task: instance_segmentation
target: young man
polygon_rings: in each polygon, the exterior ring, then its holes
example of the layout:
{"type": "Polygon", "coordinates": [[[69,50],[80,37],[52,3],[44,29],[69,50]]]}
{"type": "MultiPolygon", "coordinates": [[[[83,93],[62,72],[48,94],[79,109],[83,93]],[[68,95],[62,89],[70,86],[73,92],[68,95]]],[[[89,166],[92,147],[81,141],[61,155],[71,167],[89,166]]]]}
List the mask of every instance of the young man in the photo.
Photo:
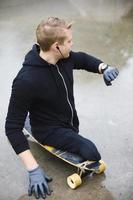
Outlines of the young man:
{"type": "Polygon", "coordinates": [[[111,82],[118,76],[118,70],[105,64],[100,60],[85,53],[81,52],[73,52],[71,49],[73,44],[72,39],[71,23],[68,23],[61,19],[50,17],[46,21],[42,21],[38,26],[36,31],[37,41],[38,44],[35,44],[30,52],[26,56],[21,70],[13,81],[12,92],[6,120],[6,134],[12,146],[23,162],[29,174],[29,195],[34,194],[37,199],[41,196],[45,199],[46,195],[50,195],[52,193],[47,183],[51,180],[39,165],[31,153],[27,140],[22,132],[27,114],[29,113],[31,126],[33,135],[39,142],[72,152],[76,153],[83,157],[86,160],[93,160],[97,161],[101,159],[101,157],[94,143],[78,134],[79,123],[75,107],[73,92],[73,69],[83,69],[92,72],[102,74],[106,85],[111,85],[111,82]]]}

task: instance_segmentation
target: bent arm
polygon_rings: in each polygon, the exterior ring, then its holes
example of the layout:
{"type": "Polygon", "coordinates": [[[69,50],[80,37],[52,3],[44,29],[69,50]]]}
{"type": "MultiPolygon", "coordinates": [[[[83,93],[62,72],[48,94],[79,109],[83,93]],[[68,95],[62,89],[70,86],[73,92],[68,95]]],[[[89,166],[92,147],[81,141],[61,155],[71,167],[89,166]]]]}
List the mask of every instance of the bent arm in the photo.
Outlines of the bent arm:
{"type": "Polygon", "coordinates": [[[118,69],[116,67],[112,67],[106,64],[102,61],[97,58],[94,57],[83,52],[71,52],[71,57],[72,57],[74,61],[74,65],[73,69],[82,69],[86,70],[90,72],[96,73],[103,74],[103,78],[105,83],[107,86],[112,85],[111,81],[115,80],[119,73],[118,69]]]}
{"type": "Polygon", "coordinates": [[[71,55],[74,60],[74,69],[82,69],[86,70],[90,72],[97,73],[101,73],[101,66],[103,65],[103,61],[86,53],[82,52],[71,52],[71,55]]]}

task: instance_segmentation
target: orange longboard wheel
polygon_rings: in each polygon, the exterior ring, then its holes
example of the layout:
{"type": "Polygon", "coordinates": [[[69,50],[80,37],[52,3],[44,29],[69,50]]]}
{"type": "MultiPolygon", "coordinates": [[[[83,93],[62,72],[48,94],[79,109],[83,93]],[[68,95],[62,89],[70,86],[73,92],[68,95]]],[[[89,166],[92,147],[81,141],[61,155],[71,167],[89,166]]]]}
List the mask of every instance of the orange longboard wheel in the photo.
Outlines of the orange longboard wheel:
{"type": "Polygon", "coordinates": [[[82,184],[82,181],[80,176],[76,173],[74,173],[74,174],[68,177],[67,178],[67,183],[68,185],[71,189],[75,189],[82,184]]]}
{"type": "Polygon", "coordinates": [[[99,168],[96,172],[96,174],[100,174],[104,172],[105,171],[107,167],[106,163],[102,160],[99,161],[100,165],[99,168]]]}

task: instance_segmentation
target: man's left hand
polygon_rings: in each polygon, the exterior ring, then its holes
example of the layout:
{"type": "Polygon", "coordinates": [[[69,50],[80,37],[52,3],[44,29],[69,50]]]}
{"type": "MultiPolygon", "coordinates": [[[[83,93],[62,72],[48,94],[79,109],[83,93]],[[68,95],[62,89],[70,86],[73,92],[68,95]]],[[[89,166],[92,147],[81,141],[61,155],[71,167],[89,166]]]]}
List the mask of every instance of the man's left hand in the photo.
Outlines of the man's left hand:
{"type": "Polygon", "coordinates": [[[115,78],[116,80],[116,76],[117,77],[119,73],[118,69],[114,67],[109,66],[104,70],[103,74],[103,78],[105,82],[106,85],[109,86],[113,84],[111,83],[115,78]]]}

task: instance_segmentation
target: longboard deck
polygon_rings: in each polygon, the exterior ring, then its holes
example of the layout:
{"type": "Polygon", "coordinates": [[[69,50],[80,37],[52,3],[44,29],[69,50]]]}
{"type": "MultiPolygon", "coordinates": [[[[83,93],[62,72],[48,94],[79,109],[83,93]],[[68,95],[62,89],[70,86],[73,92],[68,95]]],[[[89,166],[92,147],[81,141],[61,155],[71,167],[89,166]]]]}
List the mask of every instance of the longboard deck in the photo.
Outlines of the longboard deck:
{"type": "Polygon", "coordinates": [[[99,174],[105,171],[106,169],[106,165],[102,160],[98,161],[93,161],[85,160],[80,156],[78,154],[67,152],[69,151],[64,151],[60,149],[57,149],[53,147],[45,145],[42,144],[37,141],[32,134],[31,128],[29,120],[29,118],[27,118],[25,124],[23,131],[26,137],[33,142],[35,142],[37,143],[43,148],[55,156],[68,163],[71,165],[76,166],[74,167],[78,168],[78,173],[80,176],[94,172],[94,173],[99,174]]]}
{"type": "MultiPolygon", "coordinates": [[[[76,167],[79,167],[83,162],[84,164],[84,159],[80,156],[78,154],[67,152],[69,151],[65,151],[58,149],[57,149],[51,146],[45,145],[42,144],[37,141],[32,134],[31,129],[30,122],[29,124],[29,119],[27,119],[25,123],[25,127],[24,127],[23,131],[26,137],[33,142],[36,142],[37,143],[43,148],[55,156],[59,158],[72,165],[76,167]]],[[[88,164],[92,164],[95,162],[93,161],[88,161],[87,160],[88,164]]],[[[95,163],[97,163],[96,161],[95,163]]]]}
{"type": "Polygon", "coordinates": [[[32,134],[30,127],[28,127],[27,124],[23,130],[24,133],[27,138],[33,142],[36,142],[37,143],[43,148],[57,157],[65,161],[65,162],[69,162],[72,165],[77,166],[77,165],[82,163],[85,160],[82,157],[76,154],[65,151],[58,149],[55,148],[51,146],[45,145],[42,144],[37,141],[32,134]]]}

